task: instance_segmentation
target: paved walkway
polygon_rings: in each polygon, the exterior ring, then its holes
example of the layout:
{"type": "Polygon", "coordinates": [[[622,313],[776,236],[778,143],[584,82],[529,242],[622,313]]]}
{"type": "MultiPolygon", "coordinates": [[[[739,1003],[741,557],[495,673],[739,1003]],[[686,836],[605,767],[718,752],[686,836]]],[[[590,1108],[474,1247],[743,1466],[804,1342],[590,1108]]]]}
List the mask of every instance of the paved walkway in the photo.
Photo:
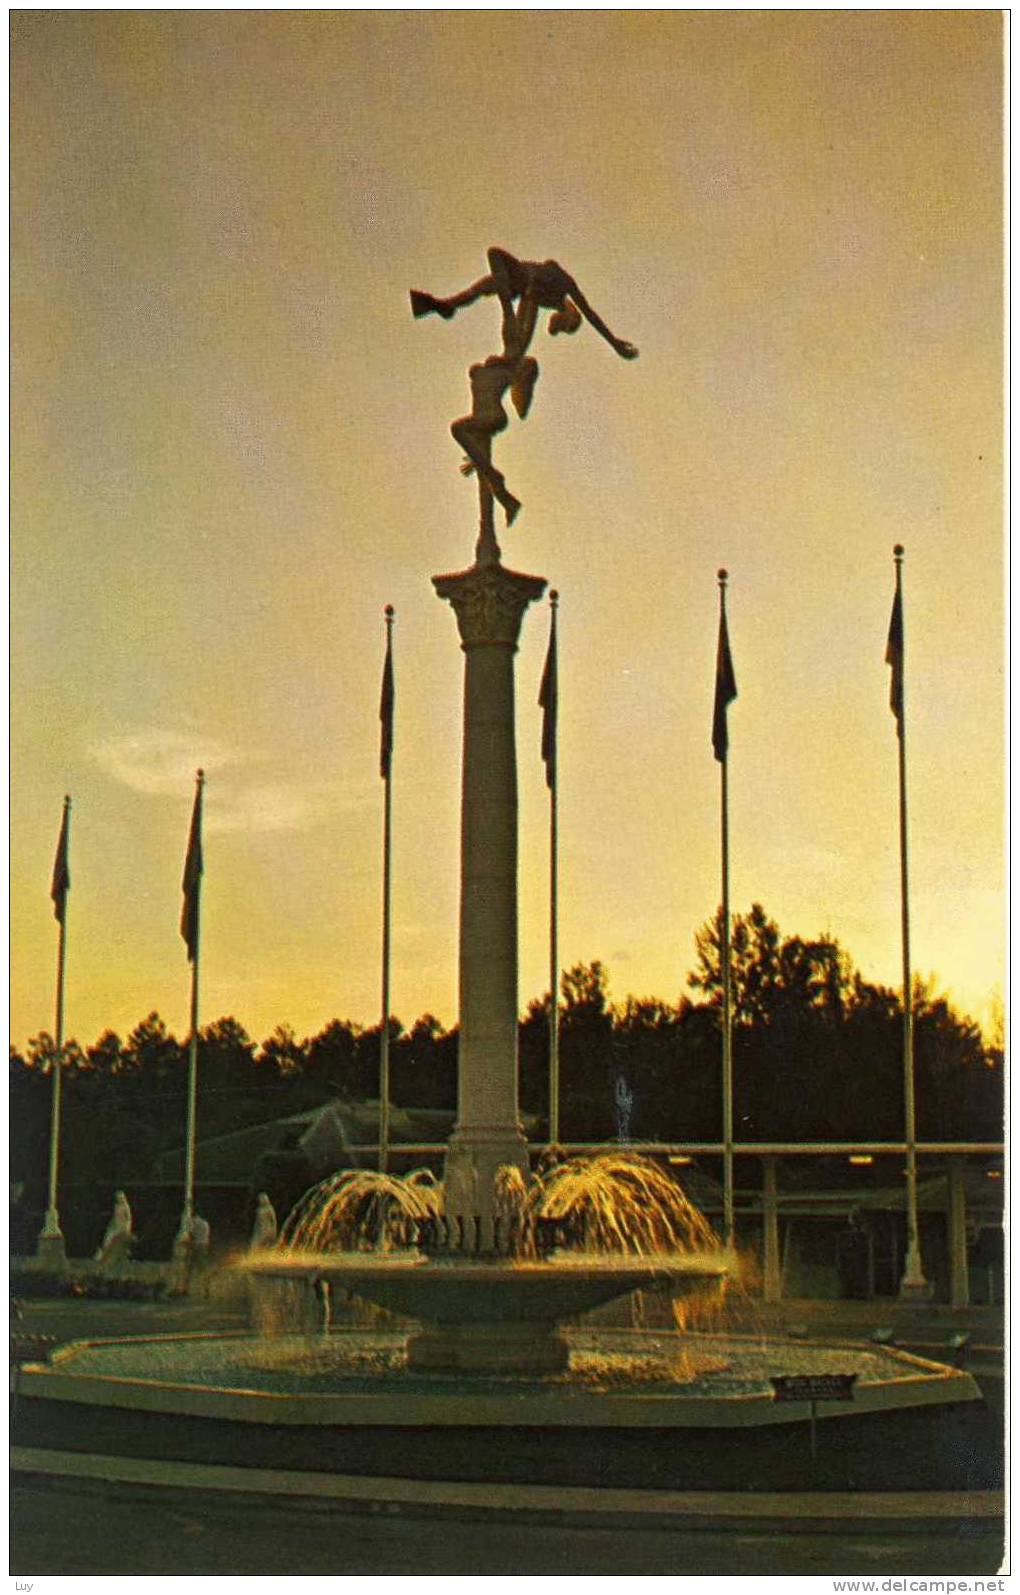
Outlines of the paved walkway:
{"type": "Polygon", "coordinates": [[[398,1503],[270,1500],[216,1492],[158,1490],[143,1486],[16,1480],[12,1494],[11,1572],[16,1575],[259,1575],[265,1577],[380,1575],[424,1576],[739,1575],[919,1576],[967,1577],[996,1575],[1003,1563],[1002,1524],[981,1518],[898,1523],[887,1520],[818,1524],[786,1521],[688,1520],[663,1528],[661,1520],[569,1518],[402,1506],[398,1503]]]}
{"type": "Polygon", "coordinates": [[[170,1488],[321,1502],[372,1504],[385,1508],[443,1510],[476,1514],[492,1512],[633,1522],[641,1520],[676,1526],[686,1523],[737,1522],[784,1524],[926,1523],[1001,1519],[1004,1509],[1003,1494],[993,1491],[919,1491],[832,1493],[681,1492],[546,1485],[481,1483],[340,1475],[161,1461],[13,1447],[10,1468],[17,1476],[71,1480],[101,1480],[118,1485],[170,1488]]]}
{"type": "MultiPolygon", "coordinates": [[[[1000,1571],[1003,1557],[1002,1501],[994,1492],[862,1492],[846,1495],[654,1492],[384,1479],[172,1464],[139,1459],[18,1451],[13,1456],[11,1572],[18,1575],[337,1575],[491,1575],[618,1574],[990,1576],[1000,1571]]],[[[938,1355],[954,1332],[971,1335],[966,1361],[998,1407],[1001,1402],[1002,1311],[982,1307],[961,1311],[924,1304],[798,1301],[734,1304],[734,1329],[785,1335],[805,1329],[817,1338],[864,1339],[877,1328],[892,1327],[897,1343],[938,1355]]],[[[21,1329],[66,1340],[240,1329],[248,1326],[245,1303],[214,1282],[210,1298],[151,1303],[26,1301],[21,1329]]]]}

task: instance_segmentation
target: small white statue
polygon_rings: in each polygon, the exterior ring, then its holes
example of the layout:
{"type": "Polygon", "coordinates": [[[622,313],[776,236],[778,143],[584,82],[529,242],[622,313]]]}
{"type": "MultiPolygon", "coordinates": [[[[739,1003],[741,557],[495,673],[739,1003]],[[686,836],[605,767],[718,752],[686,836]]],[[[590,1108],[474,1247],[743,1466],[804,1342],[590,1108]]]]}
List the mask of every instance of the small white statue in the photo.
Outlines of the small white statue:
{"type": "Polygon", "coordinates": [[[115,1193],[113,1211],[102,1240],[93,1260],[107,1268],[112,1268],[127,1262],[135,1242],[132,1224],[132,1214],[125,1192],[120,1190],[115,1193]]]}
{"type": "Polygon", "coordinates": [[[196,1212],[191,1219],[191,1243],[194,1259],[204,1260],[208,1256],[210,1245],[210,1227],[208,1222],[196,1212]]]}
{"type": "Polygon", "coordinates": [[[248,1251],[254,1251],[270,1247],[275,1242],[278,1232],[277,1216],[269,1195],[263,1191],[258,1194],[252,1231],[248,1251]]]}
{"type": "Polygon", "coordinates": [[[617,1112],[618,1132],[618,1140],[627,1141],[630,1137],[630,1122],[635,1098],[623,1075],[619,1074],[616,1079],[614,1093],[617,1112]]]}

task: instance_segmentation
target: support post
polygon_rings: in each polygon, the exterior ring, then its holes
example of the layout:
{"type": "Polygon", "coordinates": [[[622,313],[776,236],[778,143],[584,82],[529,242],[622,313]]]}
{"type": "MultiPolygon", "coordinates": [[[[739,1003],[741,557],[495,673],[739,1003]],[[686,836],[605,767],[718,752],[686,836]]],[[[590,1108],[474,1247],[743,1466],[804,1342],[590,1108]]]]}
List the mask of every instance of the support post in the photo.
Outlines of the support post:
{"type": "Polygon", "coordinates": [[[391,801],[393,681],[392,674],[392,635],[394,612],[393,605],[387,605],[385,611],[387,644],[383,696],[383,711],[385,715],[388,695],[388,726],[384,718],[384,739],[381,763],[384,782],[383,893],[381,1011],[379,1089],[379,1144],[378,1163],[380,1172],[387,1172],[390,1134],[390,971],[391,903],[392,807],[391,801]]]}
{"type": "Polygon", "coordinates": [[[558,656],[556,626],[559,594],[554,589],[550,594],[551,618],[549,647],[539,700],[543,710],[542,751],[550,797],[550,837],[549,870],[550,924],[549,939],[550,967],[549,1067],[549,1143],[556,1146],[560,1140],[559,997],[558,911],[558,656]]]}
{"type": "Polygon", "coordinates": [[[865,1232],[867,1240],[867,1298],[870,1302],[875,1298],[876,1290],[875,1265],[875,1251],[874,1234],[869,1221],[865,1225],[865,1232]]]}
{"type": "Polygon", "coordinates": [[[174,1246],[174,1257],[189,1268],[194,1248],[195,1190],[195,1159],[196,1147],[199,961],[197,935],[192,966],[190,1025],[188,1060],[184,1195],[181,1218],[174,1246]]]}
{"type": "Polygon", "coordinates": [[[182,887],[184,894],[181,928],[191,966],[190,1026],[188,1058],[184,1188],[182,1212],[174,1247],[174,1257],[187,1275],[195,1256],[195,1183],[197,1116],[197,1085],[201,903],[201,885],[204,866],[202,848],[202,821],[204,770],[196,771],[196,787],[182,887]]]}
{"type": "Polygon", "coordinates": [[[776,1167],[775,1156],[765,1156],[763,1161],[763,1299],[767,1302],[776,1302],[782,1299],[782,1276],[780,1256],[776,1167]]]}
{"type": "Polygon", "coordinates": [[[902,576],[903,546],[897,543],[894,549],[896,572],[896,591],[887,657],[893,668],[893,705],[897,721],[900,861],[901,867],[901,929],[903,976],[903,1072],[906,1155],[906,1225],[907,1239],[904,1271],[899,1287],[900,1299],[929,1299],[930,1287],[924,1275],[920,1247],[917,1184],[916,1121],[908,866],[908,819],[906,781],[905,686],[905,637],[902,606],[902,576]]]}
{"type": "Polygon", "coordinates": [[[64,990],[66,935],[66,917],[60,920],[59,931],[56,997],[55,1030],[48,1180],[48,1203],[43,1227],[38,1237],[36,1255],[42,1260],[59,1266],[66,1261],[66,1242],[60,1225],[58,1205],[58,1179],[64,1061],[63,1039],[64,1021],[64,990]]]}
{"type": "Polygon", "coordinates": [[[558,908],[558,835],[557,792],[555,784],[550,791],[550,1030],[549,1085],[549,1139],[551,1144],[558,1144],[560,1138],[559,1001],[558,908]]]}
{"type": "Polygon", "coordinates": [[[735,1238],[733,1128],[733,1079],[729,877],[728,792],[728,765],[725,757],[721,762],[722,925],[721,953],[723,992],[723,1024],[722,1047],[723,1056],[724,1238],[727,1246],[732,1248],[735,1238]]]}
{"type": "Polygon", "coordinates": [[[966,1217],[965,1163],[961,1157],[950,1158],[948,1172],[949,1206],[948,1216],[950,1271],[950,1303],[955,1308],[964,1308],[970,1306],[968,1251],[967,1244],[966,1217]]]}
{"type": "Polygon", "coordinates": [[[721,568],[717,574],[719,589],[719,625],[712,737],[714,755],[720,767],[721,869],[721,912],[720,945],[722,996],[722,1077],[724,1241],[731,1249],[735,1242],[733,1123],[733,1087],[731,955],[729,877],[728,738],[727,707],[738,696],[729,642],[726,609],[727,570],[721,568]]]}

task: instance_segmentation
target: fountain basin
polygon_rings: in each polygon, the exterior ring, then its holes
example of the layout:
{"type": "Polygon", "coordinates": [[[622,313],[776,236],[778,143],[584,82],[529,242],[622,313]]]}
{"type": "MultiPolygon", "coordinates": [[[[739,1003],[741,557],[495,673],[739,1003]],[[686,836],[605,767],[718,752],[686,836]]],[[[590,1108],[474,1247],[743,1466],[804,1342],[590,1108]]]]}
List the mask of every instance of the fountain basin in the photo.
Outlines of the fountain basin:
{"type": "Polygon", "coordinates": [[[572,1352],[570,1371],[529,1376],[434,1373],[407,1367],[401,1330],[341,1329],[329,1334],[265,1337],[232,1333],[166,1336],[77,1344],[58,1349],[49,1365],[21,1369],[14,1418],[14,1443],[47,1453],[86,1451],[110,1458],[159,1458],[173,1472],[175,1463],[201,1463],[357,1476],[698,1490],[999,1489],[1001,1485],[995,1425],[970,1374],[885,1347],[795,1342],[743,1336],[595,1330],[585,1327],[564,1330],[572,1352]],[[807,1402],[776,1402],[769,1379],[773,1374],[858,1372],[853,1401],[820,1403],[818,1457],[810,1455],[807,1402]]]}
{"type": "Polygon", "coordinates": [[[254,1280],[320,1282],[352,1292],[387,1310],[420,1321],[406,1344],[408,1368],[451,1373],[551,1373],[567,1368],[570,1348],[558,1325],[633,1291],[669,1291],[674,1297],[722,1284],[730,1265],[726,1256],[660,1258],[568,1256],[545,1262],[467,1259],[433,1260],[414,1253],[367,1256],[363,1254],[288,1254],[284,1251],[251,1261],[249,1271],[254,1280]]]}

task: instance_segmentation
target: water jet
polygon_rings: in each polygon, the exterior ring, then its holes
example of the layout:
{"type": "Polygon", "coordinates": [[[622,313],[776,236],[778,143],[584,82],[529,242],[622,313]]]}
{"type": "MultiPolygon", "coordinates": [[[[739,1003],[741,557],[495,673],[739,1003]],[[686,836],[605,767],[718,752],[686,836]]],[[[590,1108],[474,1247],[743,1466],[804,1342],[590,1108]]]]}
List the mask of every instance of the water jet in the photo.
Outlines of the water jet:
{"type": "Polygon", "coordinates": [[[245,1264],[257,1288],[264,1282],[326,1283],[423,1325],[406,1342],[408,1368],[468,1373],[546,1373],[567,1368],[570,1346],[556,1326],[633,1291],[669,1291],[675,1298],[723,1282],[731,1265],[710,1228],[674,1181],[649,1161],[612,1155],[560,1164],[526,1181],[514,1164],[498,1168],[485,1216],[446,1211],[447,1189],[418,1173],[405,1180],[372,1171],[349,1171],[324,1182],[307,1195],[286,1224],[279,1245],[245,1264]]]}

